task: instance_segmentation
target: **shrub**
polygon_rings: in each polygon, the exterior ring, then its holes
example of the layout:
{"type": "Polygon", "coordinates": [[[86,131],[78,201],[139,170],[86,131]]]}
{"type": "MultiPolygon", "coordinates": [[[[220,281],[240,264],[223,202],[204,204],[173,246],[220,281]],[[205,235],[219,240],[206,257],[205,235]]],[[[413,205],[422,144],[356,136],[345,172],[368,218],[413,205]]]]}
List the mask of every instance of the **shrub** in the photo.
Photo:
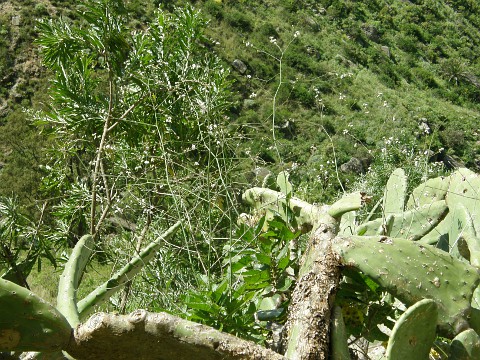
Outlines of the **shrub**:
{"type": "Polygon", "coordinates": [[[216,1],[210,0],[205,3],[204,6],[205,11],[211,15],[213,17],[219,20],[223,18],[223,13],[222,4],[216,1]]]}
{"type": "Polygon", "coordinates": [[[235,9],[232,9],[224,14],[224,17],[228,24],[233,27],[243,31],[247,33],[249,33],[252,31],[253,27],[251,19],[245,14],[235,9]]]}

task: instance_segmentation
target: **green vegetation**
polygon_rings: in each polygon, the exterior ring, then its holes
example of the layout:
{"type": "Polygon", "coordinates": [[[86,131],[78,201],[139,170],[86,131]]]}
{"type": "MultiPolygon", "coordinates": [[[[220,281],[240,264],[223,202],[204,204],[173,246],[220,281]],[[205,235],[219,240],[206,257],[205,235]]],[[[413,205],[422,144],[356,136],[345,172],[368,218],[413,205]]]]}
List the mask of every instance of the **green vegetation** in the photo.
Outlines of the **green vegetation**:
{"type": "MultiPolygon", "coordinates": [[[[298,353],[297,344],[310,329],[293,315],[303,301],[315,302],[315,297],[298,300],[303,275],[316,266],[315,257],[330,253],[311,244],[320,223],[332,227],[332,250],[342,262],[333,268],[342,273],[336,300],[334,344],[347,357],[346,337],[388,343],[388,357],[444,351],[438,358],[468,358],[478,347],[478,275],[478,177],[472,171],[480,170],[480,106],[480,6],[472,1],[280,1],[180,0],[145,4],[135,0],[91,0],[78,5],[70,1],[5,2],[0,5],[0,235],[0,274],[5,288],[0,295],[11,306],[10,292],[21,286],[50,301],[57,297],[57,308],[36,329],[44,334],[65,333],[95,308],[125,313],[140,308],[176,314],[280,351],[282,330],[288,356],[298,353]],[[439,326],[421,333],[423,347],[411,347],[412,323],[420,314],[439,326]],[[239,194],[257,211],[252,215],[240,214],[246,211],[239,194]],[[447,291],[464,295],[458,298],[445,295],[447,291]],[[430,271],[420,275],[418,269],[426,266],[430,271]],[[332,204],[328,209],[309,204],[332,204]],[[377,324],[391,329],[383,333],[377,324]]],[[[47,337],[44,348],[21,344],[17,350],[58,350],[66,347],[47,337]]],[[[33,312],[44,311],[40,299],[20,290],[33,312]]]]}

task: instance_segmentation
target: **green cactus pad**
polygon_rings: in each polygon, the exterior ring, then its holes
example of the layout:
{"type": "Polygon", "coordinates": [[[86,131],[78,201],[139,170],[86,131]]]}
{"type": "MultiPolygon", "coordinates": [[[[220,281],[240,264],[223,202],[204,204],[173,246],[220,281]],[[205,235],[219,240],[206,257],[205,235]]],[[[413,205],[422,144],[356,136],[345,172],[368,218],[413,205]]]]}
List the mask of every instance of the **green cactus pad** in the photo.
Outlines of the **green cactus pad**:
{"type": "MultiPolygon", "coordinates": [[[[396,215],[390,214],[395,217],[392,226],[391,224],[390,236],[398,238],[402,238],[412,240],[418,240],[431,231],[441,220],[447,213],[448,209],[445,200],[440,200],[428,205],[424,205],[423,207],[406,211],[401,214],[396,215]]],[[[379,218],[363,224],[357,228],[357,234],[359,235],[370,236],[378,234],[379,229],[385,225],[385,218],[379,218]]]]}
{"type": "Polygon", "coordinates": [[[340,307],[336,306],[333,310],[333,315],[331,333],[331,347],[332,351],[331,358],[333,360],[349,360],[351,359],[348,346],[348,336],[343,318],[342,311],[340,307]]]}
{"type": "Polygon", "coordinates": [[[449,212],[439,224],[435,227],[433,231],[431,231],[418,240],[418,243],[426,245],[435,245],[439,248],[447,252],[451,251],[450,250],[449,241],[449,233],[452,222],[452,214],[449,212]]]}
{"type": "Polygon", "coordinates": [[[452,341],[450,348],[450,353],[449,360],[480,360],[480,337],[473,329],[469,329],[462,332],[455,337],[452,341]]]}
{"type": "Polygon", "coordinates": [[[436,178],[430,179],[421,184],[413,190],[407,202],[406,209],[409,210],[427,205],[440,200],[444,200],[446,196],[450,182],[450,177],[438,177],[436,178]]]}
{"type": "Polygon", "coordinates": [[[391,214],[401,214],[404,210],[406,196],[407,186],[407,178],[403,169],[399,168],[392,173],[387,182],[384,194],[384,199],[383,206],[385,215],[387,216],[391,214]]]}
{"type": "Polygon", "coordinates": [[[344,196],[334,203],[331,206],[328,210],[328,214],[334,218],[338,219],[346,213],[357,210],[361,208],[365,202],[365,193],[359,192],[354,192],[356,193],[351,193],[344,196]]]}
{"type": "Polygon", "coordinates": [[[57,301],[57,308],[68,320],[73,328],[80,323],[79,314],[77,308],[76,294],[83,272],[93,250],[94,242],[93,236],[89,235],[84,235],[77,243],[72,252],[61,276],[59,282],[57,301]]]}
{"type": "Polygon", "coordinates": [[[356,233],[356,213],[355,211],[351,211],[344,214],[341,218],[339,229],[339,234],[344,236],[348,236],[352,235],[356,233]]]}
{"type": "Polygon", "coordinates": [[[467,321],[471,311],[471,305],[472,295],[480,280],[477,269],[468,264],[458,260],[440,249],[403,239],[395,239],[384,236],[367,237],[363,236],[353,236],[346,238],[336,237],[333,248],[340,256],[344,265],[355,267],[376,281],[401,301],[409,306],[425,298],[431,298],[437,302],[439,313],[439,330],[448,336],[453,336],[468,325],[467,321]]]}
{"type": "Polygon", "coordinates": [[[465,259],[471,263],[474,267],[480,268],[480,243],[477,237],[473,222],[467,209],[461,204],[457,204],[455,208],[449,212],[452,214],[449,235],[450,251],[454,256],[465,259]]]}
{"type": "MultiPolygon", "coordinates": [[[[465,168],[461,168],[454,172],[450,177],[450,184],[446,198],[448,207],[452,209],[456,207],[457,204],[463,204],[473,219],[480,219],[480,176],[473,172],[465,168]]],[[[474,225],[476,233],[480,233],[480,222],[476,222],[474,225]]]]}
{"type": "Polygon", "coordinates": [[[408,359],[425,360],[429,359],[430,350],[436,337],[436,326],[438,314],[437,307],[435,301],[430,299],[423,299],[408,308],[396,322],[391,334],[386,351],[387,360],[404,360],[408,359]]]}
{"type": "Polygon", "coordinates": [[[72,330],[68,322],[60,312],[51,305],[28,290],[4,279],[0,279],[0,351],[45,351],[49,352],[59,350],[66,347],[71,337],[72,330]]]}

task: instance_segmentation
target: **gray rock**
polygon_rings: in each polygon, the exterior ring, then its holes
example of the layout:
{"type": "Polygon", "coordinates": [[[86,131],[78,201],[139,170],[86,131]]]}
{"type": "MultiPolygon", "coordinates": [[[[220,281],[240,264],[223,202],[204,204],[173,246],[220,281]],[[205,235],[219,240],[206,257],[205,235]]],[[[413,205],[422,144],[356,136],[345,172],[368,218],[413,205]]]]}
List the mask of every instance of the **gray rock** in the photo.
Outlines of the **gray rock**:
{"type": "Polygon", "coordinates": [[[390,48],[387,46],[381,46],[381,50],[385,53],[386,56],[390,58],[391,56],[390,48]]]}
{"type": "Polygon", "coordinates": [[[266,176],[273,175],[273,174],[269,169],[262,167],[259,167],[255,168],[253,172],[254,172],[255,178],[259,183],[262,183],[266,176]]]}
{"type": "Polygon", "coordinates": [[[365,169],[364,168],[363,163],[358,158],[354,157],[352,157],[349,161],[341,165],[340,168],[341,171],[347,173],[352,173],[359,174],[363,173],[365,169]]]}
{"type": "Polygon", "coordinates": [[[12,16],[11,22],[12,26],[20,26],[20,23],[21,19],[20,15],[16,15],[12,16]]]}
{"type": "Polygon", "coordinates": [[[247,68],[246,64],[242,61],[238,59],[236,59],[232,62],[232,66],[241,74],[244,74],[247,70],[247,68]]]}
{"type": "Polygon", "coordinates": [[[465,164],[459,159],[455,157],[445,154],[442,160],[446,168],[451,170],[452,169],[457,169],[463,167],[465,167],[465,164]]]}
{"type": "Polygon", "coordinates": [[[374,26],[370,24],[364,24],[362,27],[362,29],[365,35],[371,40],[377,42],[380,40],[380,35],[378,29],[374,26]]]}

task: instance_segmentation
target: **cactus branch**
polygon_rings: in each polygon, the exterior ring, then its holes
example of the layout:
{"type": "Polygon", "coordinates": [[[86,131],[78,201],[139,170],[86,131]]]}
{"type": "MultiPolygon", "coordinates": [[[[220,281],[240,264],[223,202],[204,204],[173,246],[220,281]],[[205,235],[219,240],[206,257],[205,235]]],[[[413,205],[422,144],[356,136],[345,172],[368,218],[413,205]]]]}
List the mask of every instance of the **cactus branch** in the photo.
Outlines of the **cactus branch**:
{"type": "Polygon", "coordinates": [[[123,285],[133,278],[136,274],[142,270],[143,266],[153,258],[163,242],[165,240],[174,235],[176,231],[180,228],[181,223],[179,220],[161,236],[147,246],[143,250],[121,269],[108,280],[93,291],[78,303],[78,311],[81,319],[87,316],[93,307],[94,306],[107,299],[122,288],[123,285]]]}

